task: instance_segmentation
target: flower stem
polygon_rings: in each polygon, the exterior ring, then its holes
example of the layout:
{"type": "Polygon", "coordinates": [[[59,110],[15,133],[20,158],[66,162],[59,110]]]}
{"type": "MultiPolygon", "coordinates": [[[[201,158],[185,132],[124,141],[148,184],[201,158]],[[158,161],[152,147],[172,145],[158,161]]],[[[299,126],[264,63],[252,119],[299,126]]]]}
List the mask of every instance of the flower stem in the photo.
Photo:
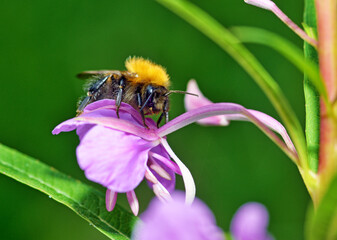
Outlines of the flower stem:
{"type": "Polygon", "coordinates": [[[240,105],[232,103],[217,103],[209,105],[200,107],[201,108],[191,110],[177,117],[169,122],[158,129],[158,136],[165,136],[181,128],[199,120],[208,117],[219,115],[224,115],[241,114],[246,117],[259,128],[277,145],[293,160],[295,164],[300,165],[298,156],[292,145],[288,145],[284,142],[271,130],[261,121],[251,113],[251,112],[240,105]]]}

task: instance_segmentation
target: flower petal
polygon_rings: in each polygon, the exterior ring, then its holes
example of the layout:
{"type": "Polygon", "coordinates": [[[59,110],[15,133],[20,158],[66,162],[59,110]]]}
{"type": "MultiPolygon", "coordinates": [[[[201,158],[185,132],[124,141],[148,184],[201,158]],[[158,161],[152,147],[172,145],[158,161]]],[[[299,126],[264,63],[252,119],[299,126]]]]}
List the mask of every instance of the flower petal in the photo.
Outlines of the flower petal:
{"type": "MultiPolygon", "coordinates": [[[[143,124],[142,118],[140,114],[137,110],[127,103],[121,102],[120,108],[119,109],[119,113],[120,119],[122,119],[127,120],[132,122],[136,121],[139,126],[144,127],[143,124]]],[[[94,102],[86,106],[84,110],[83,109],[83,113],[87,113],[98,110],[105,109],[114,110],[110,112],[112,113],[114,118],[117,118],[116,111],[117,107],[114,99],[103,99],[94,102]]],[[[145,121],[147,125],[151,128],[156,128],[156,123],[150,118],[145,118],[145,121]]]]}
{"type": "Polygon", "coordinates": [[[80,140],[82,140],[82,139],[89,130],[94,126],[96,125],[93,124],[81,124],[83,125],[79,125],[76,130],[76,134],[78,135],[80,140]]]}
{"type": "Polygon", "coordinates": [[[61,132],[67,132],[72,131],[76,129],[80,126],[82,126],[87,124],[89,123],[77,121],[76,118],[71,118],[73,119],[69,119],[63,122],[58,125],[53,129],[52,134],[56,135],[60,133],[61,132]]]}
{"type": "Polygon", "coordinates": [[[120,114],[120,119],[117,118],[114,110],[106,108],[101,108],[90,112],[86,112],[73,119],[78,121],[87,123],[100,125],[125,132],[130,133],[149,140],[153,140],[158,138],[155,133],[157,129],[155,123],[152,121],[147,121],[148,125],[150,129],[145,128],[144,126],[135,121],[133,117],[127,114],[120,114]]]}
{"type": "Polygon", "coordinates": [[[234,216],[231,225],[230,229],[232,234],[236,240],[268,240],[272,239],[267,232],[267,228],[269,220],[268,212],[266,208],[261,204],[252,202],[253,203],[247,203],[240,207],[234,216]]]}
{"type": "Polygon", "coordinates": [[[114,129],[122,131],[133,134],[148,140],[154,140],[158,139],[156,133],[157,129],[156,124],[152,119],[146,119],[146,123],[149,129],[145,128],[143,125],[140,114],[133,108],[129,105],[124,103],[121,105],[120,112],[120,119],[117,118],[115,108],[116,110],[115,101],[110,99],[105,99],[94,102],[90,104],[85,108],[83,113],[76,117],[63,122],[57,126],[55,128],[52,132],[54,134],[58,134],[61,132],[71,131],[83,125],[88,124],[93,124],[102,125],[114,129]]]}
{"type": "Polygon", "coordinates": [[[180,193],[176,193],[173,197],[173,201],[163,203],[156,199],[151,202],[146,212],[141,215],[142,221],[138,221],[134,229],[132,240],[180,240],[187,240],[191,239],[196,240],[224,240],[224,236],[222,231],[216,225],[215,219],[212,213],[204,203],[197,199],[192,205],[186,205],[184,201],[184,196],[180,193]]]}
{"type": "Polygon", "coordinates": [[[246,2],[244,3],[250,4],[261,8],[265,8],[264,9],[272,11],[273,8],[275,8],[275,3],[269,0],[243,0],[246,2]]]}
{"type": "MultiPolygon", "coordinates": [[[[187,111],[194,109],[200,108],[200,107],[212,104],[212,102],[204,96],[198,87],[196,81],[192,79],[188,83],[187,88],[187,92],[193,93],[198,95],[198,97],[186,94],[185,97],[185,107],[187,111]]],[[[225,115],[216,115],[218,116],[214,116],[198,120],[197,122],[200,124],[209,125],[216,125],[227,126],[230,122],[227,120],[225,115]]]]}
{"type": "Polygon", "coordinates": [[[89,130],[82,138],[77,150],[77,157],[79,165],[85,172],[86,177],[90,180],[98,183],[116,192],[127,192],[133,190],[141,181],[144,177],[149,150],[154,147],[152,143],[144,140],[136,136],[108,128],[98,125],[96,125],[89,130]]]}

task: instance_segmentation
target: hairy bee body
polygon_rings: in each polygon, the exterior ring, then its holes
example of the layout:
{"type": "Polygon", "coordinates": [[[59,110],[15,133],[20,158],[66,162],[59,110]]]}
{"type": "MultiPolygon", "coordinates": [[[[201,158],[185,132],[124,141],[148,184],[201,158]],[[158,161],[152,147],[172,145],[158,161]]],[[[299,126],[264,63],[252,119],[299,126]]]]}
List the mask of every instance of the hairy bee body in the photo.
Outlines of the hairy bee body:
{"type": "Polygon", "coordinates": [[[95,101],[103,99],[112,99],[116,100],[117,111],[117,116],[119,117],[118,113],[121,102],[127,103],[139,111],[143,120],[144,126],[146,126],[144,115],[148,115],[162,113],[158,119],[157,123],[158,127],[164,116],[167,123],[168,119],[169,101],[168,97],[169,93],[168,87],[169,85],[169,78],[164,68],[149,61],[142,58],[129,58],[126,62],[127,71],[109,70],[83,72],[78,75],[79,78],[90,78],[92,79],[87,89],[87,96],[81,100],[76,113],[81,114],[86,105],[95,101]]]}

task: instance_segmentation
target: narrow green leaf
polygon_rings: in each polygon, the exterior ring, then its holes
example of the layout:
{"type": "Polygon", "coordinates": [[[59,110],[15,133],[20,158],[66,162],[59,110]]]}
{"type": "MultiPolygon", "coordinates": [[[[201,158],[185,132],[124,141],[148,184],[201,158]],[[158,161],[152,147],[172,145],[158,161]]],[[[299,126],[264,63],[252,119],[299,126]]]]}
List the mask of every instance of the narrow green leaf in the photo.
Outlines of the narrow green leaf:
{"type": "Polygon", "coordinates": [[[257,60],[240,42],[236,37],[208,14],[191,3],[184,0],[156,0],[180,16],[203,33],[217,44],[237,61],[257,83],[267,96],[281,117],[291,137],[298,152],[302,168],[307,170],[307,152],[305,138],[300,124],[296,116],[283,93],[276,82],[257,60]]]}
{"type": "Polygon", "coordinates": [[[309,44],[305,43],[305,58],[302,51],[290,42],[283,38],[275,34],[268,31],[252,27],[234,27],[232,29],[235,34],[241,41],[263,44],[268,46],[274,49],[280,53],[290,61],[305,74],[304,81],[304,88],[306,103],[305,107],[306,111],[306,137],[308,152],[308,158],[309,166],[312,171],[316,172],[318,167],[319,134],[319,96],[322,96],[326,104],[331,105],[328,100],[326,88],[322,78],[321,78],[318,67],[316,50],[309,44]]]}
{"type": "Polygon", "coordinates": [[[308,240],[315,240],[319,239],[330,240],[337,240],[337,174],[331,182],[329,187],[327,191],[315,212],[315,213],[309,215],[311,219],[307,226],[306,232],[308,240]]]}
{"type": "Polygon", "coordinates": [[[242,26],[230,28],[235,35],[240,41],[245,42],[261,44],[268,46],[272,48],[278,52],[286,58],[292,63],[300,70],[308,76],[308,79],[311,83],[311,85],[314,85],[318,92],[327,100],[327,93],[326,88],[322,79],[320,75],[318,65],[317,67],[317,62],[312,62],[311,59],[305,59],[302,51],[293,44],[287,40],[276,34],[266,30],[258,28],[252,27],[240,27],[242,26]]]}
{"type": "Polygon", "coordinates": [[[117,205],[112,212],[108,212],[105,208],[105,195],[101,192],[79,181],[68,176],[41,162],[12,149],[0,144],[0,173],[8,176],[20,182],[38,190],[46,194],[53,199],[67,206],[90,223],[96,228],[110,238],[116,240],[125,240],[130,239],[131,229],[137,218],[122,208],[117,205]]]}
{"type": "MultiPolygon", "coordinates": [[[[304,85],[305,107],[306,116],[305,129],[306,136],[308,149],[308,156],[309,166],[312,171],[317,172],[318,168],[319,155],[320,125],[320,97],[318,92],[313,85],[309,80],[310,77],[308,73],[305,73],[304,78],[304,85]]],[[[315,0],[305,0],[304,15],[304,23],[307,29],[310,28],[311,32],[316,35],[317,31],[316,19],[315,0]]],[[[306,60],[314,63],[317,69],[318,63],[318,56],[316,50],[308,43],[304,42],[304,55],[306,60]]]]}

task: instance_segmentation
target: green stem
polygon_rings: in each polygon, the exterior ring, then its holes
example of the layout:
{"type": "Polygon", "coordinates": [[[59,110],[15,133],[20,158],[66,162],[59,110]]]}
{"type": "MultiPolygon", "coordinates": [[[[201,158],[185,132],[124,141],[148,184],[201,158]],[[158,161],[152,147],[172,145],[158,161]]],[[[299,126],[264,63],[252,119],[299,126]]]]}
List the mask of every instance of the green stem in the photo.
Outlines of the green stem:
{"type": "MultiPolygon", "coordinates": [[[[308,157],[309,167],[312,171],[317,172],[318,166],[319,143],[320,113],[320,99],[319,94],[316,89],[310,81],[308,76],[305,72],[304,77],[304,85],[305,107],[306,116],[305,127],[306,138],[308,151],[308,157]]],[[[315,5],[314,0],[305,0],[304,17],[304,24],[307,26],[315,33],[317,32],[316,17],[315,5]]],[[[309,61],[318,65],[318,58],[316,50],[308,43],[304,41],[304,53],[305,59],[309,61]]]]}

